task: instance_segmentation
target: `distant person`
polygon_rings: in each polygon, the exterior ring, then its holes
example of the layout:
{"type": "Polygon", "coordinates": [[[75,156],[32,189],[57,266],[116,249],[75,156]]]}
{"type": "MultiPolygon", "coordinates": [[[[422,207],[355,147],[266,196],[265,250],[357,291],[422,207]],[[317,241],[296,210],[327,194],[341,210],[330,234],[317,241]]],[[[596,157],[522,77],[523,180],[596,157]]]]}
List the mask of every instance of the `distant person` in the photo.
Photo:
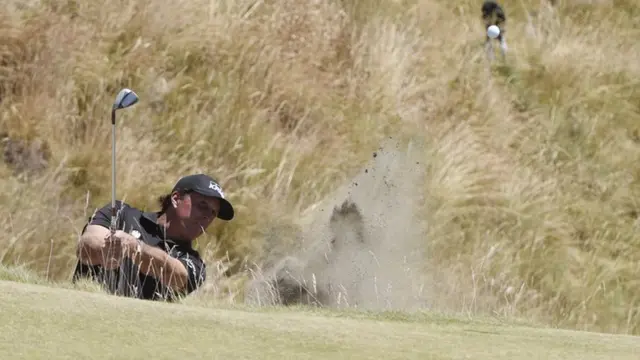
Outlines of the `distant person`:
{"type": "Polygon", "coordinates": [[[484,1],[481,9],[483,22],[485,27],[485,46],[490,53],[490,57],[493,58],[493,46],[492,39],[487,35],[487,31],[490,26],[493,25],[497,26],[500,30],[498,37],[495,39],[500,42],[501,52],[503,57],[506,57],[507,47],[506,39],[504,34],[506,29],[506,16],[502,7],[497,2],[490,0],[484,1]]]}
{"type": "Polygon", "coordinates": [[[200,287],[206,278],[206,266],[200,255],[192,246],[192,242],[203,233],[216,217],[227,221],[234,218],[234,210],[215,180],[205,174],[195,174],[181,178],[170,193],[160,198],[161,207],[158,212],[144,212],[121,202],[117,202],[117,230],[112,237],[110,232],[111,212],[111,203],[98,210],[85,226],[77,247],[78,260],[73,278],[73,283],[83,277],[102,283],[108,292],[118,295],[150,300],[174,301],[179,297],[186,296],[200,287]]]}

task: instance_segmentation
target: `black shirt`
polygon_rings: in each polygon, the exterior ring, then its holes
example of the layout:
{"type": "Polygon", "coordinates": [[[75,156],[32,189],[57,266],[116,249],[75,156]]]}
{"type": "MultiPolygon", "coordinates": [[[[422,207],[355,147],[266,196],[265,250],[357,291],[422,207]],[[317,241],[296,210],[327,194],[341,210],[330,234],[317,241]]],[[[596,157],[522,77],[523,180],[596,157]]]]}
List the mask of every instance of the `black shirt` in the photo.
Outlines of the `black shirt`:
{"type": "MultiPolygon", "coordinates": [[[[197,251],[188,244],[179,243],[166,238],[163,227],[157,224],[157,213],[151,212],[144,212],[121,202],[116,202],[117,216],[117,229],[122,230],[141,240],[148,245],[158,247],[183,263],[188,273],[188,283],[184,292],[179,294],[167,287],[150,275],[139,272],[136,265],[127,259],[118,269],[110,270],[103,269],[101,265],[87,265],[78,261],[73,277],[73,282],[82,277],[91,279],[104,285],[105,289],[111,293],[119,295],[151,300],[158,300],[173,301],[178,296],[184,296],[196,290],[206,280],[206,266],[197,251]]],[[[84,227],[83,232],[89,224],[99,225],[106,228],[110,227],[111,202],[95,213],[84,227]]]]}

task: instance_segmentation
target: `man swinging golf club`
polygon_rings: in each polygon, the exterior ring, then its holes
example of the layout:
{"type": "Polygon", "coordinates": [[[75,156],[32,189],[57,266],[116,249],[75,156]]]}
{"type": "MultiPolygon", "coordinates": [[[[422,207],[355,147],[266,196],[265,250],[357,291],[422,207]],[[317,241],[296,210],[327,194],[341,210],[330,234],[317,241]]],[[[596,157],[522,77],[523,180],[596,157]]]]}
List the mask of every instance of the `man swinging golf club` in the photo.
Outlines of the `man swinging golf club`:
{"type": "Polygon", "coordinates": [[[138,102],[138,96],[129,89],[123,89],[117,96],[112,109],[112,202],[96,212],[84,227],[77,248],[78,261],[73,277],[74,282],[81,278],[87,278],[101,283],[108,292],[119,295],[151,300],[173,301],[196,290],[206,280],[206,265],[192,245],[193,240],[200,236],[216,217],[227,221],[234,218],[234,210],[217,182],[206,174],[195,174],[182,177],[174,186],[171,192],[160,199],[161,209],[157,212],[144,212],[123,202],[116,202],[115,141],[116,110],[127,108],[138,102]]]}
{"type": "Polygon", "coordinates": [[[107,291],[114,294],[145,299],[172,301],[178,296],[185,296],[197,289],[206,280],[206,266],[197,251],[192,248],[192,241],[202,234],[216,217],[226,221],[234,218],[234,210],[215,180],[204,174],[195,174],[181,178],[175,185],[171,193],[161,197],[161,209],[157,212],[145,212],[121,202],[116,203],[117,216],[116,231],[111,234],[111,203],[98,210],[85,226],[77,247],[78,260],[73,280],[85,277],[103,284],[107,291]]]}

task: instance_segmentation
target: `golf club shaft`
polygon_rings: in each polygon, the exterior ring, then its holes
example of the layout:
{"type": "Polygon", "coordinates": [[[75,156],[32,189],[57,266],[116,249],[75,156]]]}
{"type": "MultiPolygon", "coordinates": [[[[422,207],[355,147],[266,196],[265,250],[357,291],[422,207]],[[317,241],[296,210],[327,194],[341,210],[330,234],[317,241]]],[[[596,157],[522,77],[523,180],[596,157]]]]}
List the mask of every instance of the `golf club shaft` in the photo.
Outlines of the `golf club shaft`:
{"type": "Polygon", "coordinates": [[[115,205],[116,197],[116,111],[117,110],[113,109],[111,119],[112,117],[112,195],[111,224],[110,229],[112,234],[115,233],[116,227],[116,203],[115,205]]]}
{"type": "Polygon", "coordinates": [[[116,110],[127,108],[137,103],[139,99],[137,95],[131,90],[127,88],[123,88],[117,95],[112,108],[111,120],[112,126],[112,182],[111,221],[110,228],[111,234],[115,233],[117,225],[116,196],[116,110]]]}

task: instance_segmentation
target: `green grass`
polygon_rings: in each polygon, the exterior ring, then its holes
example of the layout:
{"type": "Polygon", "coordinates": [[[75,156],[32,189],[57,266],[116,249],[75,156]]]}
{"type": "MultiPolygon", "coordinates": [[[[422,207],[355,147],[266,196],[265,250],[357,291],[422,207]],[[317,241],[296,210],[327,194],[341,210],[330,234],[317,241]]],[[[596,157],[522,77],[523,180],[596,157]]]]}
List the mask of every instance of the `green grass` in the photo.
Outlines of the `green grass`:
{"type": "Polygon", "coordinates": [[[178,357],[216,359],[278,359],[285,358],[308,359],[550,359],[636,359],[640,354],[640,341],[639,337],[619,336],[517,325],[491,320],[475,321],[430,314],[409,322],[392,315],[379,314],[375,316],[350,312],[331,312],[299,308],[285,310],[281,309],[215,308],[193,305],[156,303],[39,285],[0,281],[2,320],[0,324],[0,357],[15,359],[63,359],[72,358],[95,359],[174,359],[178,357]]]}

